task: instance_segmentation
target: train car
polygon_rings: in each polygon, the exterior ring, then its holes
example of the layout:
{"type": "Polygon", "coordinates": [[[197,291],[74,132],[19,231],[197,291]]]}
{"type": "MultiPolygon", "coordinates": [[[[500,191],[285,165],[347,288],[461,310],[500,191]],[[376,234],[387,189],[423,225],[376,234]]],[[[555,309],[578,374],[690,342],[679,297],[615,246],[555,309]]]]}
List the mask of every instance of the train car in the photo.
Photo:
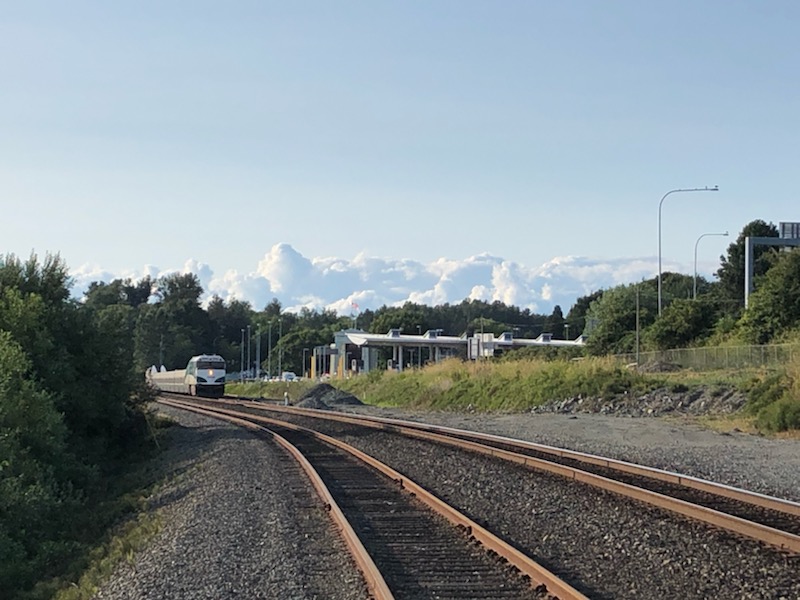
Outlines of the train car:
{"type": "Polygon", "coordinates": [[[162,391],[188,394],[193,396],[220,397],[224,395],[226,371],[226,365],[224,359],[218,355],[203,355],[191,357],[185,369],[169,371],[164,370],[163,365],[161,372],[154,366],[147,370],[146,378],[152,385],[162,391]]]}

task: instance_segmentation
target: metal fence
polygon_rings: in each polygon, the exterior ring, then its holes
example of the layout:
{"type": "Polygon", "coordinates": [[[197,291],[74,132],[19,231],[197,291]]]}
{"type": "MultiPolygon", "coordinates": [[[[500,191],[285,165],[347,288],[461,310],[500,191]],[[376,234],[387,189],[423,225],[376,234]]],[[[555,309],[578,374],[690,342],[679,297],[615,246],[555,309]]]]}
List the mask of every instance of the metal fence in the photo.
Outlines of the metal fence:
{"type": "MultiPolygon", "coordinates": [[[[780,366],[785,364],[794,358],[800,356],[800,345],[794,344],[782,344],[778,345],[765,345],[710,347],[689,348],[647,352],[640,352],[638,363],[642,366],[658,363],[664,363],[684,368],[704,370],[746,368],[744,367],[780,366]]],[[[615,355],[627,363],[636,363],[636,354],[615,355]]]]}

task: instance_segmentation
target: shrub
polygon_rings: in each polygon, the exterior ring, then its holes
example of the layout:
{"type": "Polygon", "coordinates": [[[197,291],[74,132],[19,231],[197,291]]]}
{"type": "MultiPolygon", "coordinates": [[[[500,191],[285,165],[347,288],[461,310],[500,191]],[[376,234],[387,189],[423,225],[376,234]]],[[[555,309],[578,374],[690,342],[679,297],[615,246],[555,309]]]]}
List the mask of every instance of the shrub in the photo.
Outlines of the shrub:
{"type": "Polygon", "coordinates": [[[765,407],[759,413],[757,419],[757,425],[759,428],[774,432],[787,431],[793,429],[800,429],[800,399],[793,397],[789,394],[785,394],[780,399],[765,407]]]}
{"type": "Polygon", "coordinates": [[[783,373],[773,373],[762,379],[757,379],[745,386],[748,398],[746,409],[750,414],[757,415],[761,410],[778,401],[787,391],[788,387],[788,383],[783,373]]]}

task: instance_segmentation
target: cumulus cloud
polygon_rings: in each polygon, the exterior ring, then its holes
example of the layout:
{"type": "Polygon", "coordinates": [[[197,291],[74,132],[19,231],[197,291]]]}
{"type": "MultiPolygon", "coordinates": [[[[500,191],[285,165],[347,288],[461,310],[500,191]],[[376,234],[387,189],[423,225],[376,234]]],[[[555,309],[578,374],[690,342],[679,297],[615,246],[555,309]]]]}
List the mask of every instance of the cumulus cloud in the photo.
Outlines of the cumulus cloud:
{"type": "MultiPolygon", "coordinates": [[[[275,244],[257,263],[254,271],[246,273],[230,270],[216,274],[210,265],[189,258],[181,269],[160,269],[151,265],[120,273],[112,273],[99,267],[83,266],[73,271],[74,293],[81,295],[92,281],[110,281],[116,278],[130,278],[136,280],[148,275],[154,278],[176,272],[196,274],[206,292],[205,301],[215,294],[226,300],[236,299],[246,301],[259,310],[276,297],[287,310],[297,311],[302,308],[334,310],[341,315],[367,309],[376,309],[384,305],[401,305],[407,301],[431,305],[460,302],[466,298],[502,302],[548,314],[558,303],[566,313],[577,298],[597,290],[652,277],[657,273],[657,260],[651,257],[638,258],[596,259],[578,256],[555,257],[540,266],[528,266],[485,253],[460,259],[443,258],[427,263],[405,259],[393,259],[358,255],[351,259],[336,257],[307,258],[289,244],[275,244]]],[[[681,265],[665,264],[664,270],[682,271],[681,265]]]]}

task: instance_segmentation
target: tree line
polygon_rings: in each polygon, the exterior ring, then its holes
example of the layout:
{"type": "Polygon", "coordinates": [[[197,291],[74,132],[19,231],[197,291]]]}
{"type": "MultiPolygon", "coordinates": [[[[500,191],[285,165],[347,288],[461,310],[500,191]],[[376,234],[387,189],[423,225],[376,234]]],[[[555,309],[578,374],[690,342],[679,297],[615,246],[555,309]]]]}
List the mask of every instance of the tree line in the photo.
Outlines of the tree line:
{"type": "Polygon", "coordinates": [[[663,312],[658,316],[657,278],[595,291],[578,299],[565,316],[558,304],[550,314],[540,314],[496,301],[466,300],[459,303],[434,306],[410,303],[344,316],[325,310],[285,311],[276,298],[259,311],[246,301],[213,297],[204,310],[201,303],[204,291],[194,274],[171,274],[156,281],[146,278],[137,282],[122,280],[92,283],[85,296],[84,305],[101,311],[116,305],[129,311],[134,367],[141,371],[152,365],[164,365],[169,369],[182,368],[193,354],[204,352],[222,354],[232,372],[255,371],[256,348],[260,348],[261,372],[275,375],[280,370],[306,372],[313,347],[331,344],[335,332],[354,326],[377,334],[396,328],[413,335],[438,328],[448,335],[512,332],[515,337],[534,337],[547,332],[559,339],[587,334],[587,352],[596,355],[633,352],[638,324],[641,350],[654,350],[717,343],[734,337],[745,343],[764,343],[780,339],[798,323],[800,304],[792,291],[800,282],[794,264],[798,254],[762,245],[755,248],[756,288],[749,311],[743,311],[744,281],[744,241],[747,236],[778,237],[776,225],[757,220],[747,224],[721,258],[715,281],[669,272],[662,274],[663,312]]]}
{"type": "Polygon", "coordinates": [[[141,376],[132,367],[133,346],[130,334],[135,321],[135,309],[129,305],[87,306],[70,299],[71,284],[66,267],[60,258],[50,256],[41,262],[34,256],[25,262],[12,255],[0,257],[0,589],[6,598],[60,573],[79,556],[86,554],[115,516],[97,508],[108,495],[119,466],[146,448],[147,426],[141,407],[149,397],[141,376]]]}

